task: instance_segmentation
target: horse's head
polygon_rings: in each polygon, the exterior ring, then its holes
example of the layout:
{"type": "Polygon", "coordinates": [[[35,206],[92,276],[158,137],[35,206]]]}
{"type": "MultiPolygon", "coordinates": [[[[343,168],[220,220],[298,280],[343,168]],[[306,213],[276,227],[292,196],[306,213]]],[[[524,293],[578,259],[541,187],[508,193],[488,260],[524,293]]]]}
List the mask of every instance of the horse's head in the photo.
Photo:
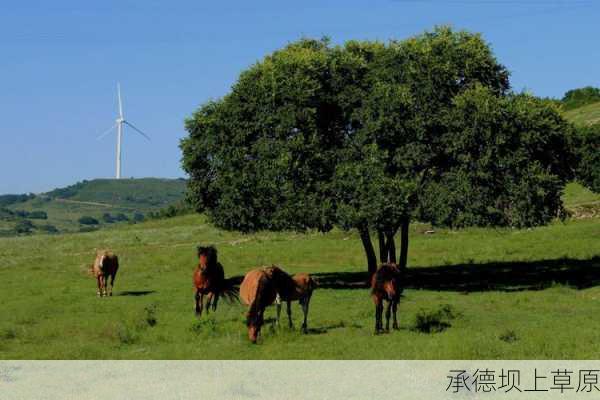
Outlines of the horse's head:
{"type": "Polygon", "coordinates": [[[249,339],[252,343],[256,343],[262,326],[264,322],[262,314],[259,313],[255,314],[251,311],[248,315],[247,319],[248,333],[249,339]]]}
{"type": "Polygon", "coordinates": [[[215,265],[217,262],[217,249],[213,246],[197,246],[197,253],[199,258],[199,262],[202,267],[206,267],[211,265],[215,265]]]}

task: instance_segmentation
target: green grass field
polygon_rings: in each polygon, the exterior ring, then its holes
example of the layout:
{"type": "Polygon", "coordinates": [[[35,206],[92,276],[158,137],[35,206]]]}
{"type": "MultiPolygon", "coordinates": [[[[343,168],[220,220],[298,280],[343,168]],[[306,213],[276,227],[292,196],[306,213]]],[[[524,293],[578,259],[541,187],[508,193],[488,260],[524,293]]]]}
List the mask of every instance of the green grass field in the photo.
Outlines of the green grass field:
{"type": "Polygon", "coordinates": [[[583,125],[600,123],[600,102],[597,102],[573,109],[565,112],[565,116],[571,121],[577,124],[583,125]]]}
{"type": "MultiPolygon", "coordinates": [[[[600,355],[600,320],[595,317],[600,311],[600,219],[575,220],[530,230],[492,229],[440,230],[426,235],[427,225],[412,225],[409,264],[411,275],[399,309],[400,331],[373,336],[373,309],[368,290],[351,285],[362,278],[364,263],[361,246],[356,234],[336,230],[327,234],[261,233],[247,235],[215,229],[200,216],[193,215],[85,233],[0,239],[0,302],[0,359],[493,359],[547,358],[552,359],[597,359],[600,355]],[[197,319],[194,314],[191,275],[196,263],[195,247],[199,243],[217,244],[227,276],[241,275],[254,266],[277,263],[290,272],[306,271],[314,274],[322,286],[314,293],[309,318],[309,335],[267,323],[259,345],[249,344],[244,323],[245,306],[222,302],[217,313],[197,319]],[[87,273],[87,265],[92,261],[95,247],[110,247],[120,255],[121,265],[113,298],[96,298],[95,281],[87,273]],[[445,331],[424,334],[415,328],[418,314],[431,314],[441,309],[451,310],[445,331]]],[[[302,315],[297,304],[293,308],[297,329],[302,315]]],[[[267,310],[267,318],[274,317],[274,307],[267,310]]]]}

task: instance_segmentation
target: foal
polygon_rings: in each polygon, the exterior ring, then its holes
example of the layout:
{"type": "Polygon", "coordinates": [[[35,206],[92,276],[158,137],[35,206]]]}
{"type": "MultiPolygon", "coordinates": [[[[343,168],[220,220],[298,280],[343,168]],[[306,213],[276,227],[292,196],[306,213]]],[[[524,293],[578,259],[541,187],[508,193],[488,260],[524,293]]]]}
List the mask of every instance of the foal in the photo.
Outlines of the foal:
{"type": "Polygon", "coordinates": [[[112,289],[114,285],[114,281],[119,267],[118,258],[115,254],[108,250],[97,250],[95,260],[93,264],[90,268],[91,272],[96,278],[98,287],[97,294],[99,297],[106,296],[112,296],[112,289]],[[111,277],[110,287],[110,291],[108,291],[108,278],[111,277]]]}
{"type": "Polygon", "coordinates": [[[199,259],[199,263],[193,275],[194,286],[196,291],[195,296],[195,311],[198,316],[201,316],[204,306],[204,296],[207,295],[206,309],[208,314],[212,305],[212,311],[216,311],[219,296],[224,295],[231,299],[236,298],[236,290],[233,281],[225,280],[223,266],[217,261],[217,250],[212,246],[204,247],[199,245],[197,249],[199,259]]]}
{"type": "Polygon", "coordinates": [[[397,316],[397,308],[402,290],[401,282],[402,278],[402,269],[395,264],[391,263],[383,263],[371,278],[372,298],[375,304],[375,333],[378,334],[383,331],[383,325],[382,318],[384,300],[388,302],[386,312],[386,331],[389,331],[390,314],[393,314],[393,329],[398,329],[397,316]]]}
{"type": "Polygon", "coordinates": [[[309,304],[312,293],[316,287],[316,283],[309,274],[301,273],[291,276],[277,267],[273,266],[273,275],[276,282],[277,292],[276,302],[277,318],[279,324],[281,308],[281,300],[285,301],[287,306],[286,308],[289,322],[289,328],[293,327],[291,312],[291,301],[298,301],[302,308],[304,316],[303,323],[301,328],[304,334],[308,332],[307,323],[307,319],[309,304]]]}

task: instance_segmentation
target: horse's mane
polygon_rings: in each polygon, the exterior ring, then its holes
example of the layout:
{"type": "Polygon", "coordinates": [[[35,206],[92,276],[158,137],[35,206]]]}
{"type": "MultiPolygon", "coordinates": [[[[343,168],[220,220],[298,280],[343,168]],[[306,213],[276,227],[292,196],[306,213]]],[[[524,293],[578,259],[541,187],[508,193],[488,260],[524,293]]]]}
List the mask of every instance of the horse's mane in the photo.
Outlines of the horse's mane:
{"type": "Polygon", "coordinates": [[[197,249],[197,253],[198,257],[202,256],[202,255],[206,256],[207,260],[207,267],[211,267],[211,268],[216,266],[218,261],[218,257],[216,248],[214,246],[210,245],[211,246],[198,246],[197,249]]]}

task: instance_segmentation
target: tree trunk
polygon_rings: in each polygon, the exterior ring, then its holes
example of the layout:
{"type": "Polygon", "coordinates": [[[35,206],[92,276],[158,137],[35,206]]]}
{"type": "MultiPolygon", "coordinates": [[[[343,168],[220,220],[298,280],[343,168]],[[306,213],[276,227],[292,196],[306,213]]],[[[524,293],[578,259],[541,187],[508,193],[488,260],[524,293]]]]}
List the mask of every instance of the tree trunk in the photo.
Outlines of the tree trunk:
{"type": "Polygon", "coordinates": [[[380,257],[379,255],[380,263],[386,263],[388,258],[388,249],[385,237],[384,232],[380,230],[377,231],[378,235],[379,251],[380,257]]]}
{"type": "Polygon", "coordinates": [[[409,229],[410,219],[406,218],[402,220],[401,229],[401,243],[400,256],[399,265],[402,269],[407,267],[407,260],[409,240],[409,229]]]}
{"type": "Polygon", "coordinates": [[[368,268],[369,276],[373,275],[377,269],[377,259],[374,248],[372,244],[370,235],[368,227],[361,227],[359,230],[360,236],[366,255],[368,268]]]}
{"type": "Polygon", "coordinates": [[[386,245],[388,256],[387,255],[388,261],[388,262],[392,263],[396,263],[396,252],[395,241],[394,237],[396,232],[394,231],[386,233],[386,245]]]}

